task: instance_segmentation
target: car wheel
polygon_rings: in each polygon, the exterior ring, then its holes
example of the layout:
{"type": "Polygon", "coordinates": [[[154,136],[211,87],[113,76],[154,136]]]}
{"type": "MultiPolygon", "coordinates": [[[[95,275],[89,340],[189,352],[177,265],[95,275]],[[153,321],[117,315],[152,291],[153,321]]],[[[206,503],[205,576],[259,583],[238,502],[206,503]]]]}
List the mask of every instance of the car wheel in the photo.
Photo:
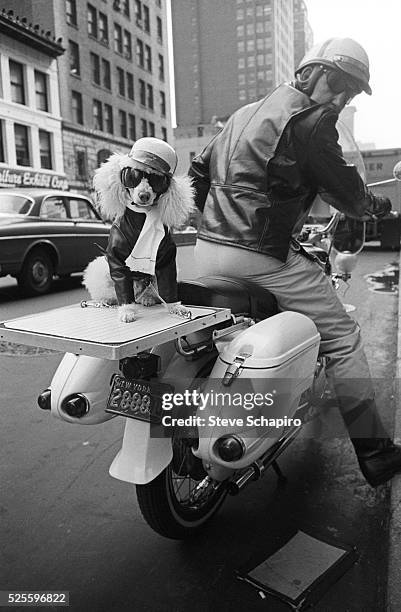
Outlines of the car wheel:
{"type": "Polygon", "coordinates": [[[54,271],[54,265],[50,256],[44,249],[36,249],[27,255],[27,256],[23,264],[21,272],[18,278],[18,283],[21,290],[28,295],[41,295],[46,293],[50,288],[52,283],[54,271]]]}

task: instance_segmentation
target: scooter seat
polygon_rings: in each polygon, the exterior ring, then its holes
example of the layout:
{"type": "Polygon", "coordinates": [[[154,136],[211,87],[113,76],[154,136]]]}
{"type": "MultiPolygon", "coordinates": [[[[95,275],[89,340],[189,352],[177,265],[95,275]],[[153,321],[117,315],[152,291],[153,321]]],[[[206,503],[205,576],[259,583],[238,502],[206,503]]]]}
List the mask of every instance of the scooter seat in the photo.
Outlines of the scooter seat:
{"type": "Polygon", "coordinates": [[[220,276],[206,276],[191,280],[186,280],[178,283],[178,291],[179,299],[184,304],[190,305],[209,306],[219,308],[230,308],[233,314],[237,315],[242,314],[246,314],[256,320],[260,320],[265,319],[277,313],[278,309],[276,300],[272,293],[265,289],[256,286],[243,280],[220,276]]]}

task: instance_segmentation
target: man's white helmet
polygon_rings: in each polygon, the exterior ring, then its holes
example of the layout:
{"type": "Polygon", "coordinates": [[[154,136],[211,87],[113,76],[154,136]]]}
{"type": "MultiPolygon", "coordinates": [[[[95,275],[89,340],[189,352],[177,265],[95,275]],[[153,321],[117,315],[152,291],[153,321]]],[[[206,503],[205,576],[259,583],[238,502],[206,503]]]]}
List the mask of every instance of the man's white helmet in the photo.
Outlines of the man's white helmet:
{"type": "Polygon", "coordinates": [[[369,72],[369,62],[368,55],[360,44],[350,38],[331,38],[312,47],[305,55],[296,71],[298,73],[307,66],[311,65],[320,64],[338,69],[346,73],[360,84],[361,89],[371,96],[372,91],[369,84],[370,73],[369,72]]]}
{"type": "Polygon", "coordinates": [[[166,142],[160,139],[152,137],[145,137],[136,141],[128,155],[133,160],[141,163],[156,171],[161,172],[169,176],[173,176],[175,170],[177,165],[177,156],[175,150],[166,142]]]}

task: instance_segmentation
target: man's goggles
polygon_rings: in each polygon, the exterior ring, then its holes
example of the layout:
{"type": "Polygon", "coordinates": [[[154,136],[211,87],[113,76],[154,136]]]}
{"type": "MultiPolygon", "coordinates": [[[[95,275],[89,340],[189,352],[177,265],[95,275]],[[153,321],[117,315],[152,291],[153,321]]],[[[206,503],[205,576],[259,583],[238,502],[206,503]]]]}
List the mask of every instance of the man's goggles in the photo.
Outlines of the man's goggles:
{"type": "Polygon", "coordinates": [[[355,80],[348,78],[346,74],[343,73],[338,70],[333,70],[329,68],[324,67],[323,71],[326,75],[328,85],[330,89],[334,94],[338,94],[344,92],[347,98],[347,102],[349,102],[357,95],[362,92],[362,89],[355,80]]]}
{"type": "Polygon", "coordinates": [[[160,194],[165,192],[168,190],[170,183],[170,178],[166,175],[158,175],[153,173],[149,173],[130,167],[122,168],[121,175],[121,181],[124,187],[129,188],[134,188],[139,185],[139,184],[143,178],[147,180],[149,184],[155,193],[160,194]]]}

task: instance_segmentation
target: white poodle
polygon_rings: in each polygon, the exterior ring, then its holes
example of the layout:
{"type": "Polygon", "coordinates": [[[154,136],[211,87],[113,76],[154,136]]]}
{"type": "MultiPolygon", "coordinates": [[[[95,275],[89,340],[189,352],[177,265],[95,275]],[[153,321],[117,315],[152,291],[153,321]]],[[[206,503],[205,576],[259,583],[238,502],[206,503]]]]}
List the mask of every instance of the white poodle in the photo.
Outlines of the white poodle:
{"type": "Polygon", "coordinates": [[[165,142],[156,138],[142,138],[135,143],[128,155],[113,154],[95,173],[94,184],[101,213],[105,218],[113,220],[105,256],[98,257],[88,265],[84,273],[84,284],[93,300],[119,305],[119,319],[127,323],[135,320],[135,302],[150,306],[160,301],[159,297],[169,303],[177,301],[176,260],[176,249],[169,230],[183,225],[194,207],[194,194],[190,177],[174,177],[177,159],[174,149],[165,142]]]}

